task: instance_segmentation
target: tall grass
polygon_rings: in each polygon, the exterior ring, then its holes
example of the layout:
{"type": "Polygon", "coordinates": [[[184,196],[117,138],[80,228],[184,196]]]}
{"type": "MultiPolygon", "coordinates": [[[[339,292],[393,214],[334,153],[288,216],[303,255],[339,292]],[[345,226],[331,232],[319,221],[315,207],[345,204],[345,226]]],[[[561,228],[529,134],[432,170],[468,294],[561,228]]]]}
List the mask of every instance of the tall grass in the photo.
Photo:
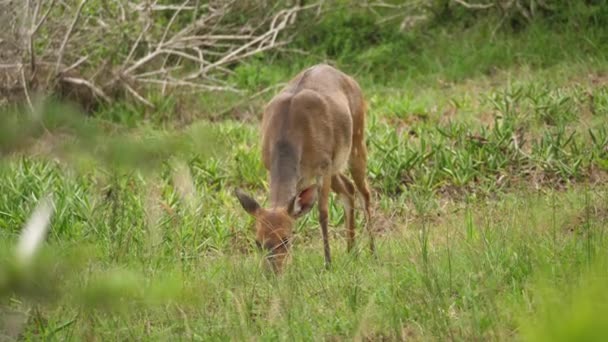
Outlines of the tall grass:
{"type": "MultiPolygon", "coordinates": [[[[38,318],[32,317],[25,334],[31,337],[127,339],[144,337],[155,339],[177,338],[214,339],[258,337],[262,339],[376,338],[405,339],[512,339],[519,335],[521,325],[525,337],[560,336],[555,327],[555,306],[564,307],[559,311],[579,318],[568,326],[558,325],[566,336],[575,336],[602,322],[601,308],[607,304],[598,287],[605,277],[604,238],[606,189],[601,188],[591,193],[579,187],[557,195],[551,192],[508,195],[499,201],[482,202],[472,201],[448,215],[444,211],[439,218],[432,211],[382,238],[375,259],[363,251],[355,258],[334,240],[335,266],[332,272],[323,271],[319,240],[296,246],[290,266],[281,278],[263,273],[258,255],[251,253],[197,251],[196,246],[179,241],[164,241],[159,252],[152,254],[142,253],[139,239],[129,239],[130,247],[115,255],[121,248],[108,242],[108,232],[97,232],[96,241],[85,242],[83,237],[53,238],[33,272],[20,276],[6,272],[12,268],[3,254],[2,293],[18,289],[22,299],[5,302],[5,309],[18,310],[35,298],[38,318]],[[589,292],[578,293],[577,288],[589,288],[589,292]],[[532,315],[535,325],[527,320],[532,315]]],[[[182,234],[195,234],[193,226],[186,226],[182,234]]],[[[135,227],[138,235],[144,227],[135,227]]],[[[606,336],[596,330],[597,337],[606,336]]]]}

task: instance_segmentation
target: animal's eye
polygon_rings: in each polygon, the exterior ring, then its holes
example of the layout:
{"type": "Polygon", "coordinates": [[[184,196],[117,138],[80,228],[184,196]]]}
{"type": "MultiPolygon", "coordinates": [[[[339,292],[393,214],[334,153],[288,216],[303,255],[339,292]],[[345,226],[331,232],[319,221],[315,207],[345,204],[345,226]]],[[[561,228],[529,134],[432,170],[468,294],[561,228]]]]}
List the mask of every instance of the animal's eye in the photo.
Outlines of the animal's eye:
{"type": "Polygon", "coordinates": [[[281,239],[283,245],[285,246],[289,246],[290,241],[289,237],[285,237],[281,239]]]}

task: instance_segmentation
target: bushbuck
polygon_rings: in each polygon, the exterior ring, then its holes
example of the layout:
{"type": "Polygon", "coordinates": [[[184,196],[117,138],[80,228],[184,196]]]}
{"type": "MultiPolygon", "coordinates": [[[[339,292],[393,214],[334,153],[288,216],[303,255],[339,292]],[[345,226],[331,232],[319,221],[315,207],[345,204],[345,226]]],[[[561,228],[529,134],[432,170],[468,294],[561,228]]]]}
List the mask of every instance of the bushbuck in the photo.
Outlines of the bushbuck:
{"type": "Polygon", "coordinates": [[[329,268],[331,261],[328,233],[328,206],[330,190],[339,195],[344,204],[347,232],[347,250],[352,250],[355,240],[355,207],[356,189],[362,196],[365,207],[366,225],[370,240],[370,250],[374,253],[374,240],[370,224],[371,196],[366,178],[367,152],[365,141],[365,127],[366,107],[360,86],[353,78],[325,63],[308,68],[301,72],[266,105],[261,126],[262,157],[265,168],[269,171],[270,209],[262,208],[255,200],[237,188],[235,194],[246,212],[255,217],[256,244],[267,252],[267,259],[274,272],[281,271],[290,247],[295,220],[310,211],[318,197],[319,218],[324,246],[325,266],[329,268]],[[355,184],[345,174],[348,165],[355,184]]]}

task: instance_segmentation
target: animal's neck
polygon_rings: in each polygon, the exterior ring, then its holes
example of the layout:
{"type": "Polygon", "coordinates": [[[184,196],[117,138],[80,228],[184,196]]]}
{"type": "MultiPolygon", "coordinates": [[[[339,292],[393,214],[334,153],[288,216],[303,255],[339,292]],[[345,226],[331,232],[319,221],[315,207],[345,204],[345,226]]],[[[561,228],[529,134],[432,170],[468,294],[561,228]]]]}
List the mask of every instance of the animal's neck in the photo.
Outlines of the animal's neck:
{"type": "Polygon", "coordinates": [[[290,200],[296,195],[297,187],[300,175],[300,167],[301,149],[294,143],[284,140],[279,140],[274,146],[271,160],[270,179],[270,202],[273,207],[282,207],[287,206],[290,200]]]}

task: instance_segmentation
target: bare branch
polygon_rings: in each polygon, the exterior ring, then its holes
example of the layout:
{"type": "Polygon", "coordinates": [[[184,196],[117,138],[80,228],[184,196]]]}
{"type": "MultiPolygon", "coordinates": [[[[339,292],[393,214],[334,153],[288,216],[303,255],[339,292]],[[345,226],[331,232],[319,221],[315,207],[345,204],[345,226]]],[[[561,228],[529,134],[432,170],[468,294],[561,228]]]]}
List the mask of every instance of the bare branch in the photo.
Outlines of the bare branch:
{"type": "Polygon", "coordinates": [[[492,3],[484,4],[474,4],[468,3],[463,0],[452,0],[455,2],[459,4],[464,7],[471,9],[487,9],[495,6],[496,5],[492,3]]]}
{"type": "Polygon", "coordinates": [[[52,0],[42,18],[40,19],[31,33],[32,36],[36,34],[39,29],[46,20],[48,17],[56,2],[55,0],[52,0]]]}
{"type": "Polygon", "coordinates": [[[162,80],[145,78],[141,78],[137,81],[144,83],[158,84],[162,85],[165,84],[170,86],[183,87],[189,87],[202,89],[212,91],[228,91],[238,93],[242,93],[242,91],[228,86],[214,86],[175,79],[169,78],[162,80]]]}
{"type": "Polygon", "coordinates": [[[207,62],[199,56],[195,56],[182,51],[166,49],[167,50],[161,50],[161,52],[166,53],[164,54],[179,56],[192,61],[195,62],[199,63],[202,65],[209,64],[209,62],[207,62]]]}
{"type": "Polygon", "coordinates": [[[60,79],[66,82],[78,85],[83,85],[87,87],[98,97],[109,103],[110,102],[111,102],[110,98],[99,88],[89,81],[81,78],[69,77],[65,76],[67,77],[63,77],[60,79]]]}
{"type": "Polygon", "coordinates": [[[157,45],[157,50],[161,49],[169,31],[172,25],[176,18],[190,0],[185,0],[183,4],[177,9],[171,18],[165,29],[163,34],[158,44],[157,45]]]}
{"type": "Polygon", "coordinates": [[[138,37],[132,47],[128,55],[123,63],[123,67],[127,65],[126,64],[130,62],[135,51],[139,45],[140,42],[145,33],[149,30],[151,26],[151,22],[148,22],[144,28],[140,33],[138,37]]]}
{"type": "Polygon", "coordinates": [[[204,41],[231,40],[229,41],[240,40],[247,40],[253,38],[252,35],[197,35],[192,36],[188,36],[175,40],[175,43],[181,42],[204,41]]]}
{"type": "Polygon", "coordinates": [[[66,73],[76,68],[86,61],[87,60],[89,56],[87,55],[86,55],[77,60],[76,62],[60,71],[62,72],[60,73],[66,73]]]}
{"type": "Polygon", "coordinates": [[[516,5],[517,7],[522,16],[529,22],[533,21],[532,20],[532,14],[518,1],[517,0],[516,5]]]}
{"type": "MultiPolygon", "coordinates": [[[[198,7],[194,6],[187,6],[165,5],[154,5],[146,7],[148,5],[144,4],[143,4],[135,6],[132,4],[130,4],[134,10],[141,11],[148,9],[152,11],[168,11],[189,10],[194,10],[198,7]]],[[[186,3],[190,1],[188,0],[188,1],[186,3]]]]}
{"type": "MultiPolygon", "coordinates": [[[[23,15],[28,17],[24,19],[24,25],[27,23],[29,29],[27,34],[28,50],[30,62],[30,67],[33,72],[36,66],[36,60],[34,48],[33,36],[33,32],[34,24],[36,20],[37,12],[39,8],[40,3],[37,3],[33,14],[29,17],[30,4],[29,0],[26,3],[26,7],[23,15]],[[28,21],[29,18],[29,23],[26,22],[28,21]]],[[[22,76],[25,77],[22,69],[22,76]]]]}
{"type": "Polygon", "coordinates": [[[126,81],[124,84],[126,90],[139,101],[151,108],[155,108],[155,107],[152,103],[147,100],[133,89],[126,81]]]}
{"type": "MultiPolygon", "coordinates": [[[[237,55],[245,50],[271,36],[276,32],[282,30],[285,26],[289,17],[297,10],[293,9],[289,11],[281,11],[274,17],[271,25],[271,29],[264,34],[256,38],[236,49],[230,53],[226,55],[219,60],[204,68],[202,71],[203,74],[215,67],[233,61],[237,55]],[[283,20],[277,25],[276,24],[280,16],[283,16],[283,20]]],[[[263,49],[261,48],[255,53],[263,51],[263,49]]],[[[250,55],[253,53],[249,53],[245,55],[250,55]]]]}
{"type": "Polygon", "coordinates": [[[19,63],[16,63],[12,64],[0,64],[0,69],[9,69],[18,68],[22,68],[23,64],[19,63]]]}
{"type": "Polygon", "coordinates": [[[55,73],[57,73],[62,62],[64,52],[68,41],[77,23],[81,13],[84,6],[88,0],[82,0],[80,4],[77,9],[76,13],[70,26],[64,37],[63,41],[59,50],[55,68],[55,73]]]}
{"type": "Polygon", "coordinates": [[[24,69],[22,66],[20,69],[20,72],[22,85],[26,100],[31,111],[32,112],[34,112],[34,107],[30,97],[24,69]]]}
{"type": "Polygon", "coordinates": [[[41,3],[40,1],[36,1],[35,4],[34,11],[31,17],[30,18],[30,27],[34,27],[35,22],[37,21],[38,13],[40,9],[41,3]]]}
{"type": "MultiPolygon", "coordinates": [[[[232,65],[252,56],[269,50],[282,48],[293,38],[284,34],[294,22],[297,14],[303,11],[322,7],[323,1],[304,6],[300,0],[292,7],[276,4],[267,12],[259,12],[242,25],[237,25],[230,17],[243,8],[238,0],[204,2],[199,0],[181,0],[175,4],[158,4],[160,0],[130,1],[118,2],[112,11],[104,8],[97,16],[87,16],[85,7],[92,2],[81,0],[76,3],[63,0],[25,0],[23,16],[19,16],[21,30],[13,42],[3,43],[3,47],[9,44],[14,44],[17,58],[0,63],[0,69],[15,73],[14,82],[16,89],[24,88],[24,97],[29,98],[35,67],[44,66],[46,79],[37,83],[39,89],[52,91],[55,83],[89,89],[98,101],[110,102],[112,98],[103,91],[120,88],[134,100],[153,108],[153,103],[146,98],[145,90],[152,86],[164,91],[170,87],[181,87],[194,90],[240,92],[221,78],[234,73],[231,69],[232,65]],[[103,43],[111,48],[111,58],[97,60],[88,55],[77,55],[81,51],[93,51],[103,43]],[[133,26],[128,20],[140,21],[139,32],[131,36],[116,29],[124,27],[130,30],[133,26]],[[34,48],[34,36],[44,30],[49,33],[43,46],[34,48]],[[160,22],[153,11],[169,11],[163,17],[170,18],[168,23],[160,22]],[[124,46],[125,40],[129,45],[124,53],[115,47],[124,46]]],[[[260,3],[254,2],[244,7],[258,12],[260,3]]]]}
{"type": "Polygon", "coordinates": [[[154,76],[161,74],[166,74],[172,71],[179,70],[183,68],[182,66],[174,66],[176,67],[167,68],[163,68],[159,70],[155,70],[141,73],[142,74],[137,74],[132,77],[136,78],[140,78],[154,76]]]}
{"type": "Polygon", "coordinates": [[[124,71],[125,74],[129,73],[137,69],[146,63],[158,56],[162,54],[165,51],[161,51],[157,50],[158,51],[154,51],[146,56],[142,58],[135,63],[130,67],[125,70],[124,71]]]}

